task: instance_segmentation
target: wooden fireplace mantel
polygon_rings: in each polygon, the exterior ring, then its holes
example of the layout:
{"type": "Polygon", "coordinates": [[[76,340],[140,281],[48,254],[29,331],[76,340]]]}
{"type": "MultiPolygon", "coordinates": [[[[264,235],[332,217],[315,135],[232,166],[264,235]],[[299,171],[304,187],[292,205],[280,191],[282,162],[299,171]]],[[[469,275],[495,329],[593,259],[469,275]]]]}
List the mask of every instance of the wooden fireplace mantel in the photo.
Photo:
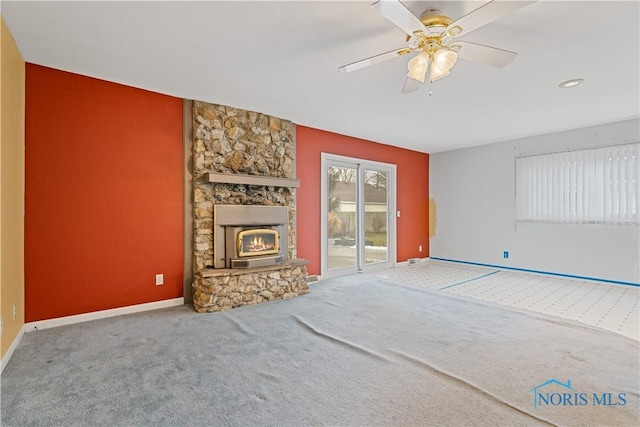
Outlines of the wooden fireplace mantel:
{"type": "Polygon", "coordinates": [[[209,173],[208,176],[208,182],[213,183],[243,184],[248,185],[272,186],[276,187],[297,188],[300,186],[300,180],[295,179],[260,176],[237,174],[209,173]]]}

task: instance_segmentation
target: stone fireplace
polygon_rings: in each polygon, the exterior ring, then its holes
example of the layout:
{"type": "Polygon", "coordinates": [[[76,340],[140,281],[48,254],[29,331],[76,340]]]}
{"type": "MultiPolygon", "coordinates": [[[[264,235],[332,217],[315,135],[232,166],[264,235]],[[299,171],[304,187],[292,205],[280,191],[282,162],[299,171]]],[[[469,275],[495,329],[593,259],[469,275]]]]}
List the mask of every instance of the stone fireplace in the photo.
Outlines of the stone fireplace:
{"type": "Polygon", "coordinates": [[[296,223],[295,190],[300,184],[295,178],[295,128],[292,122],[259,113],[193,101],[193,195],[194,261],[193,304],[197,312],[219,311],[241,306],[301,295],[308,292],[306,262],[296,258],[296,223]]]}

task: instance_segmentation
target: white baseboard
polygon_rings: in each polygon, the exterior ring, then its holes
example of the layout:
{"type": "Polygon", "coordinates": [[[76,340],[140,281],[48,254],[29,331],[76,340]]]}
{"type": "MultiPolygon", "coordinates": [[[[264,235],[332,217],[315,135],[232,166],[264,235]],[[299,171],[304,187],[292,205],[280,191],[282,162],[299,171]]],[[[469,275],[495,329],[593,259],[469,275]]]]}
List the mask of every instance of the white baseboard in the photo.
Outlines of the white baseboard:
{"type": "Polygon", "coordinates": [[[29,332],[89,321],[129,314],[170,307],[179,306],[184,304],[184,297],[123,307],[82,314],[63,317],[32,322],[25,324],[24,331],[29,332]]]}
{"type": "Polygon", "coordinates": [[[13,341],[5,355],[1,360],[0,365],[0,375],[1,375],[12,356],[15,350],[19,344],[25,332],[25,327],[23,326],[19,331],[19,332],[13,341]]]}

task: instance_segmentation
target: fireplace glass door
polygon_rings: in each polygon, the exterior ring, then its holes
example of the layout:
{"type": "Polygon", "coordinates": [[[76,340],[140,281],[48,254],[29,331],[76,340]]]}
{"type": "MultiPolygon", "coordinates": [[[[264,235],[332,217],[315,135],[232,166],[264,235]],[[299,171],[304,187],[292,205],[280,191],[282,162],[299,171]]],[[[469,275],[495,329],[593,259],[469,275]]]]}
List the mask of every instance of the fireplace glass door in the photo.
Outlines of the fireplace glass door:
{"type": "Polygon", "coordinates": [[[323,154],[323,216],[322,233],[323,237],[322,254],[322,277],[353,273],[380,267],[392,266],[395,256],[395,203],[394,166],[380,163],[338,156],[323,154]]]}
{"type": "Polygon", "coordinates": [[[238,257],[246,257],[276,254],[279,252],[278,237],[278,231],[271,229],[247,229],[249,230],[240,231],[237,235],[237,253],[238,257]]]}

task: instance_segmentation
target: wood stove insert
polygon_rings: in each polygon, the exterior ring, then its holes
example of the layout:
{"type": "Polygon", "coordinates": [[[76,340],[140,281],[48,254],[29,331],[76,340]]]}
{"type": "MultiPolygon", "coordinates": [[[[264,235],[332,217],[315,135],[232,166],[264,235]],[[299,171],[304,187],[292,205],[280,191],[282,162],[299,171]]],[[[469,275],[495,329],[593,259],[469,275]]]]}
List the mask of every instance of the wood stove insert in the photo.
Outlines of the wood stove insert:
{"type": "Polygon", "coordinates": [[[245,205],[215,205],[213,230],[214,238],[214,268],[250,268],[281,264],[288,259],[288,216],[286,207],[259,206],[245,205]]]}

